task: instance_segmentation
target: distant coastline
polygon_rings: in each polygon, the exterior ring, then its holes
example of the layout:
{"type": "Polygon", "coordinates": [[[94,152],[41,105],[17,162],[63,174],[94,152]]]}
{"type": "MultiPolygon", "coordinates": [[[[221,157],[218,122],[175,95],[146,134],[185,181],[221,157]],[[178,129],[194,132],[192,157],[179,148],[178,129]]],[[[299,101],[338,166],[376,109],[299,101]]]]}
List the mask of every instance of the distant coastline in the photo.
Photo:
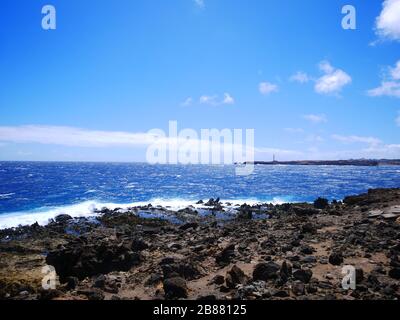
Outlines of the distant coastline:
{"type": "Polygon", "coordinates": [[[400,159],[395,159],[391,160],[387,159],[374,160],[366,159],[355,159],[357,160],[350,159],[352,160],[309,160],[287,161],[264,161],[246,162],[243,164],[267,165],[299,165],[308,166],[312,165],[337,166],[385,166],[391,165],[395,166],[400,165],[400,159]]]}

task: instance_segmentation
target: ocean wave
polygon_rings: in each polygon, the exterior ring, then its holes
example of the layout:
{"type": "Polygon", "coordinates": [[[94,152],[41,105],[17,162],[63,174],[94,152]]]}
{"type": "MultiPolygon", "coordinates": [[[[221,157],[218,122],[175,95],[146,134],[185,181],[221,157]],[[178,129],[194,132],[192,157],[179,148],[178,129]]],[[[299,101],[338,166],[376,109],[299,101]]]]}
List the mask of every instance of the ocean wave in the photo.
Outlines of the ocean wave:
{"type": "MultiPolygon", "coordinates": [[[[191,206],[195,208],[204,208],[204,205],[195,203],[198,201],[179,199],[168,199],[156,198],[148,201],[135,202],[127,204],[102,202],[96,201],[87,201],[76,204],[57,207],[50,207],[40,208],[33,210],[20,212],[6,213],[0,215],[0,229],[11,228],[19,226],[31,225],[37,222],[40,225],[44,225],[48,224],[50,220],[61,214],[67,214],[74,218],[81,217],[92,217],[98,215],[94,212],[105,208],[112,210],[119,208],[123,210],[133,207],[145,206],[150,204],[154,207],[159,206],[173,211],[177,211],[191,206]]],[[[264,201],[253,199],[220,200],[225,205],[230,204],[232,207],[246,203],[246,204],[251,205],[266,203],[280,204],[286,201],[282,198],[278,198],[276,197],[270,200],[264,201]]]]}
{"type": "Polygon", "coordinates": [[[12,195],[15,195],[15,193],[7,193],[5,194],[0,194],[0,200],[3,199],[7,199],[11,198],[12,195]]]}

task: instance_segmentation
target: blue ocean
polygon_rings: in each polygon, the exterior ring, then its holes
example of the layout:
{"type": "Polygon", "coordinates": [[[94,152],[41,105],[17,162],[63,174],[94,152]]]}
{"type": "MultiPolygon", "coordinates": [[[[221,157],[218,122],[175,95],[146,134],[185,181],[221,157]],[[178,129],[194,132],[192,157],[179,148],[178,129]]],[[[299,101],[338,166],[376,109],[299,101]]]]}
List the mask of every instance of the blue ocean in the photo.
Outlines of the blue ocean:
{"type": "Polygon", "coordinates": [[[175,165],[153,165],[137,163],[88,163],[34,162],[0,162],[0,228],[16,226],[20,224],[30,224],[37,221],[43,224],[60,213],[67,213],[73,216],[91,216],[94,210],[108,207],[112,208],[145,204],[161,205],[173,208],[181,208],[201,200],[218,197],[225,201],[240,203],[271,202],[275,203],[286,202],[312,201],[320,196],[330,199],[342,199],[348,195],[366,192],[370,188],[379,188],[400,187],[400,167],[394,166],[363,167],[345,166],[276,166],[262,165],[256,166],[254,173],[248,176],[235,176],[235,166],[175,165]]]}

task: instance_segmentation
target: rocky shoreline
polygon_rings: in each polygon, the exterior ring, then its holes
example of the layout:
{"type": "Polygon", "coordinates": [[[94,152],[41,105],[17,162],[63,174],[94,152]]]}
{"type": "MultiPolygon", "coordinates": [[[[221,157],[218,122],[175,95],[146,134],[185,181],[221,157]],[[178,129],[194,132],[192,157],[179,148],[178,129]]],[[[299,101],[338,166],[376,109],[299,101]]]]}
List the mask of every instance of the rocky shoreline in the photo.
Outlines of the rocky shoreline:
{"type": "Polygon", "coordinates": [[[320,198],[312,204],[303,203],[275,205],[269,204],[233,206],[213,199],[179,211],[173,211],[168,208],[148,206],[114,210],[102,209],[96,218],[73,218],[67,215],[58,216],[46,226],[35,225],[0,230],[0,299],[25,300],[49,299],[64,300],[176,299],[223,300],[241,299],[248,300],[294,299],[299,300],[397,300],[400,296],[400,189],[375,189],[361,195],[348,197],[341,201],[330,202],[320,198]],[[357,285],[355,290],[342,289],[342,268],[346,265],[355,266],[357,285]],[[47,265],[54,266],[58,279],[56,289],[42,289],[43,268],[47,265]]]}

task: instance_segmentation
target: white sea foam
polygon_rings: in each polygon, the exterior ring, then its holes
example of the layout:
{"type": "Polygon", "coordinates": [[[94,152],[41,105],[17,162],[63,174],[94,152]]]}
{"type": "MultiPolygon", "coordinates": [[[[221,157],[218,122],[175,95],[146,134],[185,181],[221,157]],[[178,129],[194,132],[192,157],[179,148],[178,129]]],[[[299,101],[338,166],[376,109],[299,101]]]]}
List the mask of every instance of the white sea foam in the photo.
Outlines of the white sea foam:
{"type": "MultiPolygon", "coordinates": [[[[130,207],[143,206],[150,204],[154,207],[161,206],[170,210],[177,211],[192,206],[196,208],[204,208],[204,204],[196,204],[196,201],[179,199],[165,199],[157,198],[149,201],[135,202],[127,204],[122,204],[93,201],[87,201],[76,204],[64,206],[38,209],[29,211],[8,213],[0,214],[0,229],[16,227],[20,225],[30,225],[37,222],[40,225],[45,225],[52,219],[61,214],[67,214],[73,217],[91,217],[96,216],[95,211],[104,208],[108,208],[112,210],[118,208],[125,210],[130,207]]],[[[282,199],[278,198],[273,198],[272,200],[262,201],[251,199],[221,200],[222,204],[230,203],[232,207],[243,204],[253,205],[263,203],[267,203],[280,204],[286,202],[282,199]]]]}

